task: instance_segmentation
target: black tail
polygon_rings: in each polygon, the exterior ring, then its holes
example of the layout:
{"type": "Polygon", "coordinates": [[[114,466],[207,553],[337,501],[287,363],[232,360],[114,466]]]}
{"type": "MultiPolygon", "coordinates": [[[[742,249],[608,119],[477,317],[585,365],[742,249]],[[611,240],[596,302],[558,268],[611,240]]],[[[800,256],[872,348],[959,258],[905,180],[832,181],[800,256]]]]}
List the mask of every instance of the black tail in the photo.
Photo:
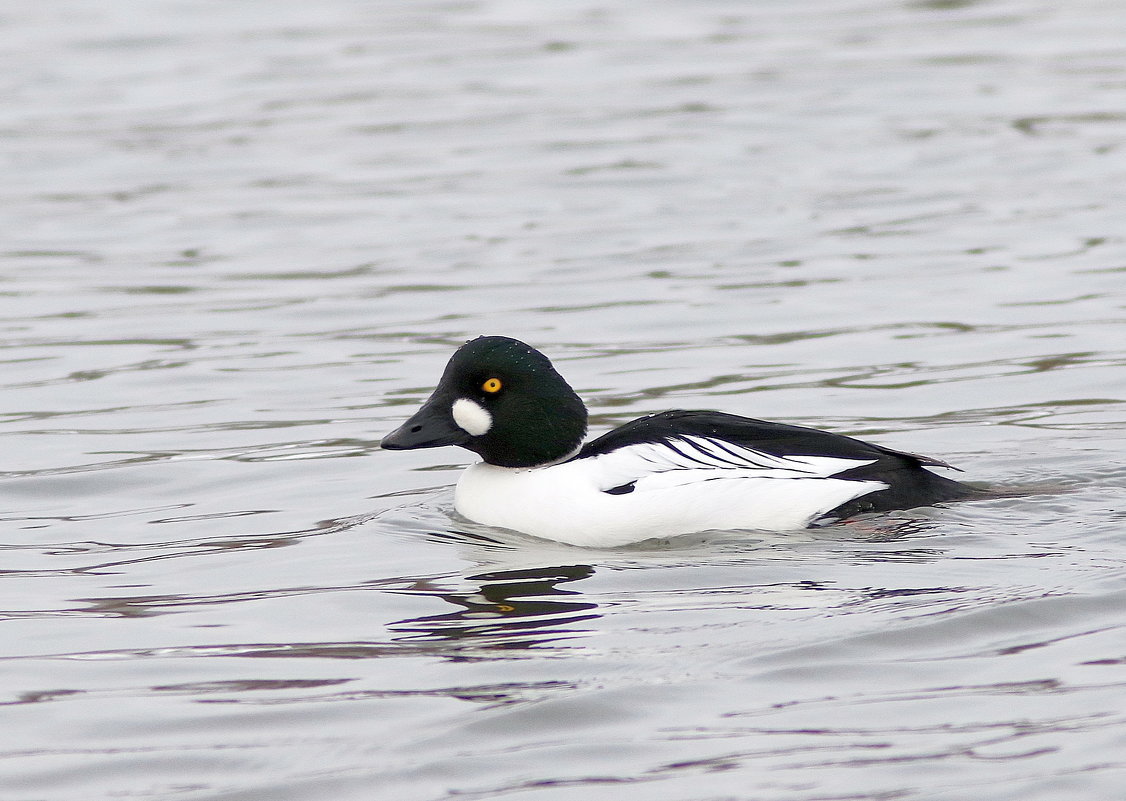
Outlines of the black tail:
{"type": "Polygon", "coordinates": [[[948,501],[987,497],[988,493],[950,479],[938,475],[920,467],[910,466],[865,478],[881,480],[890,485],[887,489],[876,491],[847,502],[826,513],[823,518],[840,519],[864,513],[913,508],[948,501]]]}

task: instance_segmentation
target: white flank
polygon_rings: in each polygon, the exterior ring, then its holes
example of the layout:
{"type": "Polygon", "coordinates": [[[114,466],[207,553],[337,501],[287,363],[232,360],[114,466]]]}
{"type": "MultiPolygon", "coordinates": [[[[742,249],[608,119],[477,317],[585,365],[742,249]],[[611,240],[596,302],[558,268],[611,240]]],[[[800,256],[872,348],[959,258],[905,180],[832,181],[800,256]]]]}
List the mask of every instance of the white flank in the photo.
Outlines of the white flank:
{"type": "Polygon", "coordinates": [[[488,411],[474,401],[462,398],[455,401],[452,406],[452,415],[455,422],[461,429],[473,436],[480,436],[489,431],[492,425],[492,417],[488,411]]]}
{"type": "Polygon", "coordinates": [[[458,484],[454,503],[461,514],[480,523],[512,529],[543,538],[584,546],[611,547],[655,537],[667,537],[713,529],[754,529],[780,531],[803,528],[819,516],[852,499],[888,487],[884,482],[837,479],[833,475],[869,463],[865,460],[804,456],[776,456],[711,438],[689,437],[672,439],[673,448],[661,442],[627,446],[603,455],[540,468],[510,469],[480,463],[467,469],[458,484]],[[605,490],[633,483],[633,492],[610,494],[605,490]]]}

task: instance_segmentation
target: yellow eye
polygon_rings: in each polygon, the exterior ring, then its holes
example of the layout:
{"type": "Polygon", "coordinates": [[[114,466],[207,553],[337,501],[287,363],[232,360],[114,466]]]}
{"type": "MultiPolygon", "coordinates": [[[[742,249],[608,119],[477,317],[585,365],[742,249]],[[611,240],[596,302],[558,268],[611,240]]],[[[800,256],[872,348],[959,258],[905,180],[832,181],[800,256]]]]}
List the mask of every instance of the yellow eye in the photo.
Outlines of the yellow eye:
{"type": "Polygon", "coordinates": [[[494,377],[495,378],[490,378],[485,381],[482,386],[482,390],[487,393],[494,394],[500,391],[503,385],[501,381],[494,377]]]}

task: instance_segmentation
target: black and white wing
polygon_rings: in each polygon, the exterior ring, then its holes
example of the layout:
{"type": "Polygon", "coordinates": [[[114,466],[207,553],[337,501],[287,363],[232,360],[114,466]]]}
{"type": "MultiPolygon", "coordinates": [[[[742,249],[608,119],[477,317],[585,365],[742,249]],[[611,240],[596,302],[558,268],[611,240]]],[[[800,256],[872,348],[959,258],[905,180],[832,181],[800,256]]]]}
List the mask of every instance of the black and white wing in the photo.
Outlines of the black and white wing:
{"type": "Polygon", "coordinates": [[[781,456],[712,438],[689,435],[683,435],[653,442],[642,442],[623,446],[589,458],[598,466],[600,490],[614,494],[625,492],[639,481],[661,477],[660,481],[649,483],[654,488],[705,480],[747,478],[772,479],[826,479],[872,463],[874,459],[862,460],[834,457],[793,455],[781,456]]]}
{"type": "Polygon", "coordinates": [[[832,479],[854,482],[857,500],[847,512],[903,508],[966,496],[968,488],[923,469],[923,465],[949,467],[943,463],[824,431],[707,411],[673,411],[638,419],[592,441],[574,458],[591,461],[602,492],[620,494],[722,479],[752,479],[801,481],[806,488],[815,486],[808,481],[832,479]]]}

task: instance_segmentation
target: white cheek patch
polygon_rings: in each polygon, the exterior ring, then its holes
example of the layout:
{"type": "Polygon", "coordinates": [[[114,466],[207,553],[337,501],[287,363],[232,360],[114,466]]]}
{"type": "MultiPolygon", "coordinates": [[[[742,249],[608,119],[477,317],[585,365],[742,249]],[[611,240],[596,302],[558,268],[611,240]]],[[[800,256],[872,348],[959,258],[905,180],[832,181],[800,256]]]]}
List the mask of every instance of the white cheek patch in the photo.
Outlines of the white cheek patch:
{"type": "Polygon", "coordinates": [[[461,429],[473,436],[480,436],[489,431],[492,425],[492,417],[489,412],[476,402],[465,398],[461,398],[455,401],[452,406],[452,415],[455,422],[461,429]]]}

